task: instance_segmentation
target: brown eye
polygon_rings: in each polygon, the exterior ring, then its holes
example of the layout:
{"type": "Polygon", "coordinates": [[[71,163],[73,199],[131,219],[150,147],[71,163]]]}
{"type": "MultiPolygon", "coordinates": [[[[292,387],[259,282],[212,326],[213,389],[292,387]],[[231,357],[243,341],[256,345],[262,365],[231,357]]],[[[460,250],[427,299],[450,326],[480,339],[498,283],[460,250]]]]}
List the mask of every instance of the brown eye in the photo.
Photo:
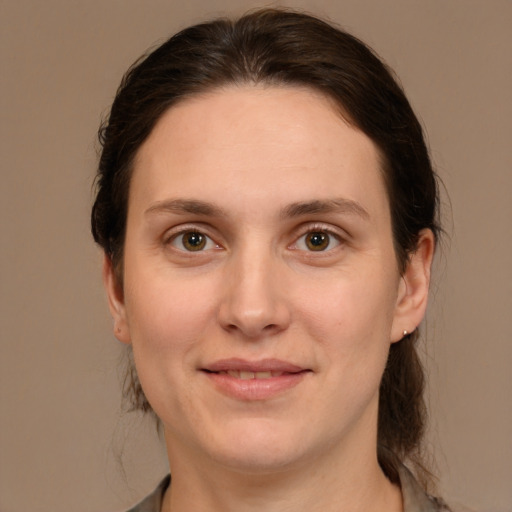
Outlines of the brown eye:
{"type": "Polygon", "coordinates": [[[328,233],[322,232],[312,232],[305,235],[305,243],[308,249],[312,251],[322,251],[326,250],[329,246],[330,242],[330,237],[328,233]]]}
{"type": "Polygon", "coordinates": [[[299,238],[297,240],[293,246],[294,249],[309,252],[318,252],[329,251],[335,248],[341,244],[340,237],[328,230],[317,229],[307,232],[299,238]]]}
{"type": "Polygon", "coordinates": [[[206,237],[200,233],[196,232],[189,232],[182,235],[182,241],[183,245],[187,250],[192,251],[200,251],[205,247],[206,243],[206,237]]]}
{"type": "Polygon", "coordinates": [[[210,237],[198,231],[187,231],[177,234],[170,242],[170,244],[177,249],[188,252],[199,252],[217,247],[210,237]]]}

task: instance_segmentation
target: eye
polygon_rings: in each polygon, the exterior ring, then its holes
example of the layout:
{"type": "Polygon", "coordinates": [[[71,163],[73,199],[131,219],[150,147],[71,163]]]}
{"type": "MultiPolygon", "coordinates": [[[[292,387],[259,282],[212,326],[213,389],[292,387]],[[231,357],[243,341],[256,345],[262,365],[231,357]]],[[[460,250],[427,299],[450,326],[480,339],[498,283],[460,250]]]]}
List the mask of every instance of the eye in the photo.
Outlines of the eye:
{"type": "Polygon", "coordinates": [[[169,244],[179,250],[190,252],[197,252],[217,248],[218,246],[212,239],[203,233],[198,231],[190,230],[178,234],[171,238],[169,244]]]}
{"type": "Polygon", "coordinates": [[[319,252],[330,250],[340,245],[340,241],[337,236],[324,230],[315,230],[307,233],[300,237],[295,244],[295,248],[301,250],[319,252]]]}

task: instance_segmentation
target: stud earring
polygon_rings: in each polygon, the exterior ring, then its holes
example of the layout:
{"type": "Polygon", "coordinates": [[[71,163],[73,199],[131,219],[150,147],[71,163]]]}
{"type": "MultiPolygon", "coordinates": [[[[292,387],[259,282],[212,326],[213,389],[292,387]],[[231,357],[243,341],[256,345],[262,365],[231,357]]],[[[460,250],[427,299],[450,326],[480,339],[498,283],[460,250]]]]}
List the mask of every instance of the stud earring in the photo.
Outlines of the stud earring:
{"type": "Polygon", "coordinates": [[[407,330],[403,330],[403,337],[407,336],[409,334],[407,330]]]}

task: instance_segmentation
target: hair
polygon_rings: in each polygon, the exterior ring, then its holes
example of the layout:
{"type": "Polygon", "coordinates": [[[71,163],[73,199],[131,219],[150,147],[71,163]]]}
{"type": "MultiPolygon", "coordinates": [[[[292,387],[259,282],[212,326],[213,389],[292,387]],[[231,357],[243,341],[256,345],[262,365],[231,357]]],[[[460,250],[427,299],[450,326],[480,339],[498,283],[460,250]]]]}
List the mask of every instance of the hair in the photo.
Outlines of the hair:
{"type": "MultiPolygon", "coordinates": [[[[100,127],[99,138],[102,147],[96,181],[96,195],[91,216],[93,237],[111,260],[120,286],[122,282],[123,249],[126,226],[128,196],[134,156],[165,111],[189,97],[223,87],[251,85],[305,87],[321,92],[338,106],[341,116],[368,136],[378,148],[382,162],[382,171],[389,200],[394,247],[400,273],[405,271],[409,257],[416,249],[420,231],[425,228],[431,229],[437,240],[440,230],[438,219],[438,187],[421,126],[393,73],[369,47],[355,37],[318,18],[302,13],[278,9],[265,9],[249,13],[236,20],[218,19],[184,29],[133,65],[122,80],[108,118],[100,127]]],[[[398,482],[398,463],[409,461],[424,484],[428,483],[428,476],[421,449],[426,420],[424,397],[424,373],[415,347],[418,337],[418,329],[392,345],[380,387],[378,426],[378,461],[392,482],[398,482]]],[[[129,367],[124,390],[135,409],[151,411],[133,367],[129,367]]]]}

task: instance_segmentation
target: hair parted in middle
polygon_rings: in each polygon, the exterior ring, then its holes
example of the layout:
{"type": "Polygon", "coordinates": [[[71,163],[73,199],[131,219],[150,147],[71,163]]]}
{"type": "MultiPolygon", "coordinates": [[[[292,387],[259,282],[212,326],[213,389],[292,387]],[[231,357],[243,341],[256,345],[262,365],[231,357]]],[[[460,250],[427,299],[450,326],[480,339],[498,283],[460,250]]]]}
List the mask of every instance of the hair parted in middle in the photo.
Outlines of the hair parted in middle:
{"type": "MultiPolygon", "coordinates": [[[[378,148],[383,176],[389,201],[394,245],[399,271],[404,273],[409,256],[416,248],[420,231],[428,227],[438,238],[438,189],[421,126],[393,74],[371,49],[355,37],[314,16],[282,9],[264,9],[249,13],[236,20],[218,19],[184,29],[134,64],[123,78],[109,116],[98,133],[102,147],[96,183],[96,197],[92,211],[92,231],[96,242],[102,247],[115,269],[118,285],[122,287],[123,251],[131,174],[135,155],[163,114],[174,105],[196,95],[224,87],[256,85],[283,87],[305,87],[322,93],[332,101],[340,116],[367,135],[378,148]]],[[[421,454],[421,440],[425,429],[424,374],[415,346],[418,335],[418,329],[392,345],[380,389],[378,429],[378,455],[381,466],[393,482],[398,482],[397,463],[409,458],[425,484],[427,479],[421,454]]],[[[125,385],[134,409],[151,410],[136,376],[134,368],[130,366],[125,385]]]]}

